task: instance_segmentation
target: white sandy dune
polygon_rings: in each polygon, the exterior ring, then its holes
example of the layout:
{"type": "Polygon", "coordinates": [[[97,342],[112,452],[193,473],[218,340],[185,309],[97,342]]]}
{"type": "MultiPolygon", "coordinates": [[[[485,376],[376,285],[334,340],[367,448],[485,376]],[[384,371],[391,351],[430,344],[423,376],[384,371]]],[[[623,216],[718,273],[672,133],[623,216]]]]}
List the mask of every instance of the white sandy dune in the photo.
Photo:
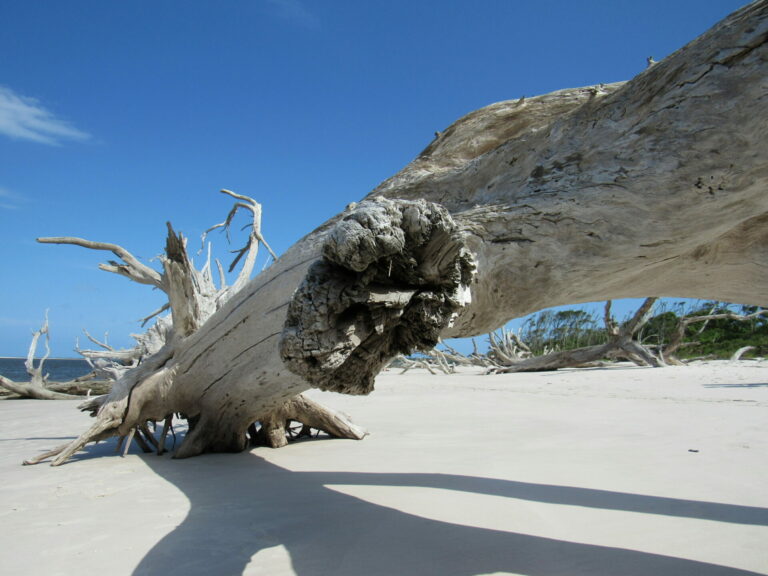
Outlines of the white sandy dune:
{"type": "Polygon", "coordinates": [[[372,396],[362,398],[312,393],[348,412],[371,432],[364,441],[318,440],[293,444],[281,450],[257,449],[249,453],[206,456],[180,461],[154,455],[113,456],[114,442],[94,446],[61,468],[19,466],[22,460],[82,432],[90,423],[70,402],[0,401],[0,575],[281,575],[321,576],[524,574],[530,576],[736,576],[768,573],[768,362],[717,363],[677,368],[647,369],[624,366],[607,369],[493,376],[466,373],[450,376],[383,373],[372,396]]]}

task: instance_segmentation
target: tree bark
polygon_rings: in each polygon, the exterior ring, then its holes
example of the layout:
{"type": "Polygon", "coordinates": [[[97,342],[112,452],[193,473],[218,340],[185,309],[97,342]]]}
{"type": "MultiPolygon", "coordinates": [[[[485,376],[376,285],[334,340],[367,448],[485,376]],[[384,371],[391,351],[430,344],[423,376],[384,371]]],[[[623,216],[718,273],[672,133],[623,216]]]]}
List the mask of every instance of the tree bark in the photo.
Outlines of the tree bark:
{"type": "Polygon", "coordinates": [[[651,67],[627,83],[563,91],[540,97],[497,104],[466,116],[444,132],[415,162],[377,188],[373,194],[432,200],[448,208],[467,235],[467,242],[477,261],[478,274],[472,285],[472,301],[446,336],[485,333],[508,320],[551,306],[627,297],[680,296],[766,305],[768,276],[764,246],[768,245],[766,112],[766,1],[747,5],[679,51],[651,67]]]}
{"type": "Polygon", "coordinates": [[[125,435],[148,420],[162,421],[172,412],[181,412],[197,422],[175,456],[244,449],[247,427],[311,386],[348,393],[369,393],[379,369],[395,354],[434,346],[439,337],[485,334],[511,319],[549,306],[624,297],[685,296],[766,305],[768,222],[767,71],[768,2],[764,0],[746,6],[682,49],[625,83],[566,90],[538,97],[499,103],[469,114],[444,131],[416,160],[369,195],[298,242],[276,263],[236,292],[193,333],[185,334],[125,376],[101,405],[95,427],[58,455],[56,465],[91,438],[110,433],[125,435]]]}

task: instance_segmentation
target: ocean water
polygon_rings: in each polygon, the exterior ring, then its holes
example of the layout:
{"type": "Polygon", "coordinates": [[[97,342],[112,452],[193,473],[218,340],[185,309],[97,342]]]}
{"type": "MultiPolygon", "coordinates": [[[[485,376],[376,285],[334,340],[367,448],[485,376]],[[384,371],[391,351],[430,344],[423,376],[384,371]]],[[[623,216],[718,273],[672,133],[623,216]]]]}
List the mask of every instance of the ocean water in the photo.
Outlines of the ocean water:
{"type": "MultiPolygon", "coordinates": [[[[89,373],[91,369],[87,362],[83,359],[60,359],[50,358],[44,362],[44,373],[49,374],[49,380],[60,382],[72,380],[89,373]]],[[[0,375],[15,381],[29,381],[24,365],[25,358],[0,358],[0,375]]],[[[38,365],[37,359],[34,366],[38,365]]]]}

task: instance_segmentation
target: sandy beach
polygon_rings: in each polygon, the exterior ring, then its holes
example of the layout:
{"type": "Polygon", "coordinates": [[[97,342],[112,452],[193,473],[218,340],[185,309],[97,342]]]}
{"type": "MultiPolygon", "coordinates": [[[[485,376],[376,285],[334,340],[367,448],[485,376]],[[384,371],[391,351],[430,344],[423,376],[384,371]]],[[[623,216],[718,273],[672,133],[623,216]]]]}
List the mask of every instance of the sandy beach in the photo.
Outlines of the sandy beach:
{"type": "Polygon", "coordinates": [[[185,460],[139,454],[135,447],[125,459],[114,455],[114,441],[92,446],[64,467],[21,466],[21,461],[85,431],[91,421],[67,401],[0,401],[0,543],[0,575],[153,575],[186,574],[301,576],[431,575],[450,576],[498,574],[620,576],[687,576],[768,574],[768,363],[743,361],[657,369],[628,367],[487,376],[472,372],[436,377],[420,371],[382,373],[371,397],[347,397],[316,392],[310,394],[348,413],[371,433],[364,441],[321,439],[296,443],[279,450],[260,448],[247,453],[211,455],[185,460]]]}

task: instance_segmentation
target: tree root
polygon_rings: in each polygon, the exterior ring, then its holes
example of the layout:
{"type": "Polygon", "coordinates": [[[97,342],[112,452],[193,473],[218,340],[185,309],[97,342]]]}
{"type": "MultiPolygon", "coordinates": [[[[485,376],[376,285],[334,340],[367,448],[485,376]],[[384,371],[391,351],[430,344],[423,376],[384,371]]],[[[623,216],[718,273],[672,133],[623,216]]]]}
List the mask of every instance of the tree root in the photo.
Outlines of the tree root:
{"type": "MultiPolygon", "coordinates": [[[[352,423],[348,416],[325,406],[303,395],[298,395],[259,420],[260,428],[253,424],[248,429],[251,434],[251,443],[278,448],[287,445],[289,436],[294,436],[289,427],[289,422],[299,422],[302,426],[302,431],[297,436],[309,436],[308,429],[315,429],[336,438],[343,438],[361,440],[368,434],[366,430],[352,423]]],[[[159,456],[166,452],[165,443],[167,435],[172,429],[173,415],[168,415],[163,421],[162,430],[158,439],[149,427],[149,420],[131,427],[123,434],[119,433],[125,423],[119,418],[111,418],[97,421],[84,433],[78,438],[23,462],[24,465],[34,465],[53,458],[51,465],[58,466],[64,463],[85,446],[115,436],[119,436],[116,451],[125,457],[134,440],[144,453],[156,452],[159,456]]],[[[173,457],[185,457],[191,455],[182,452],[173,457]]],[[[243,430],[243,438],[244,444],[247,439],[243,430]]]]}
{"type": "Polygon", "coordinates": [[[64,463],[73,455],[87,444],[92,442],[96,442],[116,435],[116,427],[119,423],[118,421],[112,419],[108,420],[98,421],[76,439],[69,443],[63,444],[54,449],[44,453],[38,456],[24,461],[23,465],[30,465],[37,464],[50,458],[54,458],[51,463],[52,466],[58,466],[64,463]]]}
{"type": "Polygon", "coordinates": [[[257,445],[265,445],[275,448],[286,446],[292,434],[289,423],[294,422],[302,423],[302,429],[296,437],[310,436],[309,429],[315,429],[326,433],[334,438],[362,439],[368,434],[366,430],[352,423],[347,415],[324,406],[302,394],[293,398],[261,420],[261,429],[251,429],[251,443],[257,445]]]}

